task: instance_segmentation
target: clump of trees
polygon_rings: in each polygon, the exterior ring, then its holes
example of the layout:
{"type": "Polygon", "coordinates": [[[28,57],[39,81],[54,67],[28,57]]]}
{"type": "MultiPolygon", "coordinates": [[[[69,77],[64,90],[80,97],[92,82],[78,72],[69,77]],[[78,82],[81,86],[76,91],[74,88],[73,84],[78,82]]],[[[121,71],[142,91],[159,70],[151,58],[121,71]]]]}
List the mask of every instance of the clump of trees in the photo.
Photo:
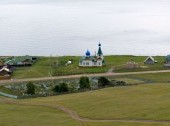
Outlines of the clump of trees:
{"type": "Polygon", "coordinates": [[[61,93],[65,93],[69,91],[68,84],[64,83],[60,83],[60,84],[55,86],[54,89],[55,92],[61,93]]]}
{"type": "Polygon", "coordinates": [[[79,81],[79,84],[80,90],[89,89],[90,89],[90,82],[89,78],[84,76],[85,77],[81,77],[79,81]]]}
{"type": "Polygon", "coordinates": [[[31,82],[29,82],[26,84],[27,90],[27,94],[29,94],[34,95],[35,93],[35,84],[34,86],[33,82],[29,81],[31,82]]]}
{"type": "Polygon", "coordinates": [[[127,86],[128,84],[127,83],[123,81],[111,80],[110,80],[105,77],[99,77],[98,80],[98,87],[102,87],[113,86],[111,87],[118,86],[127,86]]]}
{"type": "Polygon", "coordinates": [[[101,87],[109,86],[110,85],[110,81],[105,77],[100,77],[98,80],[98,86],[101,87]]]}

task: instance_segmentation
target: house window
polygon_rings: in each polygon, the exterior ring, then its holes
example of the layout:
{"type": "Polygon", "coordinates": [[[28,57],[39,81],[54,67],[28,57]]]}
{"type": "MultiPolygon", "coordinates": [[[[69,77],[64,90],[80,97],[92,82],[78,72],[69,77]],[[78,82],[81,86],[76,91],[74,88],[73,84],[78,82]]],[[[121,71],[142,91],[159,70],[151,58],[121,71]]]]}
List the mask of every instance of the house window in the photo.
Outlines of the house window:
{"type": "Polygon", "coordinates": [[[89,63],[87,62],[86,61],[86,65],[89,66],[89,63]]]}
{"type": "Polygon", "coordinates": [[[100,67],[100,63],[99,61],[99,65],[100,67]]]}
{"type": "Polygon", "coordinates": [[[83,62],[84,67],[85,66],[85,62],[83,62]]]}

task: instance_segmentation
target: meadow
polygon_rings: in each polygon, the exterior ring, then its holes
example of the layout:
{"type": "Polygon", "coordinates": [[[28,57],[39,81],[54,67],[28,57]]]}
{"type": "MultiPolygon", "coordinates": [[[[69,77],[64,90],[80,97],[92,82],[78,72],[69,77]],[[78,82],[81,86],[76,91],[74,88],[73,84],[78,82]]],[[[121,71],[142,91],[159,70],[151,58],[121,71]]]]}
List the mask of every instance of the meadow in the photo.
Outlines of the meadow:
{"type": "Polygon", "coordinates": [[[170,93],[169,94],[170,87],[170,83],[152,83],[148,84],[145,84],[133,86],[116,87],[106,88],[99,90],[79,93],[48,97],[28,99],[16,100],[3,97],[0,97],[0,110],[0,125],[7,126],[11,126],[11,123],[13,126],[32,125],[40,126],[51,125],[70,126],[74,125],[81,126],[98,126],[102,125],[123,126],[137,126],[135,125],[144,126],[166,126],[170,125],[170,103],[169,99],[170,93]]]}
{"type": "Polygon", "coordinates": [[[129,55],[123,56],[124,55],[120,56],[110,55],[112,56],[105,56],[105,60],[106,66],[100,67],[90,67],[86,68],[82,67],[78,67],[78,64],[81,57],[75,56],[52,57],[39,57],[39,59],[33,66],[29,67],[23,67],[17,68],[14,72],[12,76],[13,79],[24,78],[35,78],[39,77],[58,76],[69,75],[78,74],[97,73],[105,73],[110,71],[110,70],[114,72],[132,72],[141,71],[158,70],[162,70],[166,69],[164,66],[165,57],[161,56],[157,56],[153,57],[159,62],[152,65],[146,65],[142,62],[148,57],[144,56],[133,56],[129,55]],[[125,64],[130,61],[134,61],[140,65],[138,66],[145,66],[141,68],[132,69],[129,69],[125,68],[125,64]],[[71,65],[65,65],[69,59],[70,60],[73,62],[71,65]]]}

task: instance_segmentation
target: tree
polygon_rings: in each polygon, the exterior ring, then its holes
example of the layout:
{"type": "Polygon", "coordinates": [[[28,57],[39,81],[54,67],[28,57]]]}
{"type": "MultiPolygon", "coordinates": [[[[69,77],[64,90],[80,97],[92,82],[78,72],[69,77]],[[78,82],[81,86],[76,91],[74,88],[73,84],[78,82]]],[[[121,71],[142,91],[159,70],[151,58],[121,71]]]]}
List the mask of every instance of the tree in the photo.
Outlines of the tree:
{"type": "Polygon", "coordinates": [[[26,86],[27,88],[27,93],[32,95],[35,94],[35,86],[32,82],[28,82],[26,86]]]}
{"type": "Polygon", "coordinates": [[[63,92],[68,92],[68,85],[65,83],[60,83],[60,91],[63,92]]]}
{"type": "Polygon", "coordinates": [[[54,91],[56,92],[60,92],[60,93],[64,92],[68,92],[69,90],[68,85],[65,83],[60,83],[60,84],[55,86],[54,91]]]}
{"type": "Polygon", "coordinates": [[[80,88],[81,89],[89,89],[90,87],[90,82],[88,77],[81,77],[79,82],[80,86],[79,84],[80,88]]]}
{"type": "Polygon", "coordinates": [[[60,87],[61,86],[57,85],[55,86],[53,91],[58,92],[60,92],[60,87]]]}
{"type": "Polygon", "coordinates": [[[110,83],[110,82],[107,78],[103,77],[101,77],[98,79],[98,83],[99,87],[103,87],[109,85],[110,83]]]}

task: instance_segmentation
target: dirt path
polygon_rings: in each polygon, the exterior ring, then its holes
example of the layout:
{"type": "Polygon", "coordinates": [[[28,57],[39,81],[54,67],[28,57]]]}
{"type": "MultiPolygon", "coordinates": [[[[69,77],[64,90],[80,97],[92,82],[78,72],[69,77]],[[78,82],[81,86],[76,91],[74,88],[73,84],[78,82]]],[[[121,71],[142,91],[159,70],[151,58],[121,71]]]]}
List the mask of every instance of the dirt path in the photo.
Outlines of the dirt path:
{"type": "Polygon", "coordinates": [[[73,119],[82,123],[87,122],[124,122],[139,123],[154,123],[163,124],[161,123],[166,124],[170,124],[170,120],[150,120],[140,119],[136,119],[120,118],[119,118],[101,119],[103,118],[99,119],[91,118],[85,118],[78,115],[75,111],[71,110],[70,109],[60,105],[54,105],[56,106],[48,105],[44,105],[37,103],[39,104],[31,104],[19,102],[16,100],[11,99],[7,98],[9,99],[5,99],[1,100],[4,102],[2,103],[9,104],[13,105],[11,104],[22,106],[35,106],[44,107],[60,110],[67,114],[73,119]]]}
{"type": "Polygon", "coordinates": [[[129,75],[144,74],[151,73],[149,74],[156,73],[166,73],[170,72],[170,70],[160,70],[158,71],[147,71],[137,72],[133,72],[117,73],[106,73],[90,74],[86,74],[74,75],[62,76],[48,77],[36,78],[20,79],[6,80],[2,80],[0,81],[0,85],[6,84],[9,83],[21,82],[34,81],[39,81],[48,80],[63,79],[79,78],[83,76],[93,77],[106,76],[114,76],[129,75]]]}
{"type": "MultiPolygon", "coordinates": [[[[132,122],[136,123],[134,122],[143,123],[170,123],[170,120],[152,120],[136,119],[117,119],[119,118],[115,119],[117,118],[109,119],[103,119],[87,118],[81,117],[75,112],[65,107],[61,106],[57,106],[56,108],[66,113],[72,117],[74,119],[78,121],[85,122],[132,122]]],[[[48,107],[50,106],[45,106],[48,107]]]]}

